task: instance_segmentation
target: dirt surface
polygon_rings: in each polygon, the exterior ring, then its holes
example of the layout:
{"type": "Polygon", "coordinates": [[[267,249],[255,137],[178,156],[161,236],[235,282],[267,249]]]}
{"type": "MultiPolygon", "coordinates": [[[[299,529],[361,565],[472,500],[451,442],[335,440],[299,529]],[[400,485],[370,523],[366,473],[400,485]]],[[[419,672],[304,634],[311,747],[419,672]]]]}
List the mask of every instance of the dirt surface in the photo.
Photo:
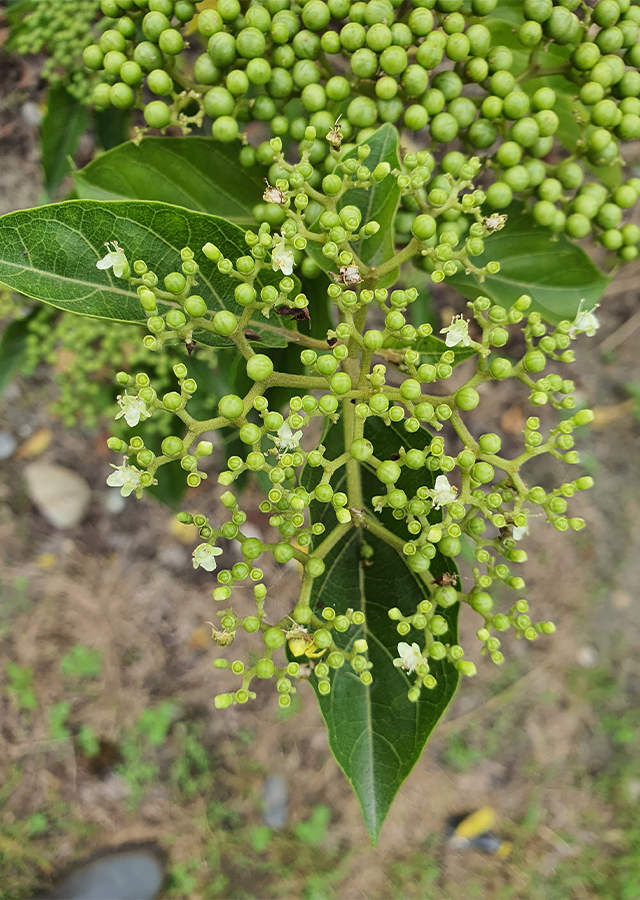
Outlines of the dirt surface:
{"type": "MultiPolygon", "coordinates": [[[[113,456],[104,450],[105,435],[64,429],[47,414],[45,398],[32,399],[33,383],[20,380],[9,388],[0,411],[0,428],[23,444],[40,429],[51,429],[52,441],[37,459],[73,467],[92,487],[91,509],[81,526],[61,533],[47,524],[27,498],[22,474],[29,460],[18,453],[3,463],[0,476],[0,694],[0,780],[6,832],[0,853],[18,853],[10,826],[43,811],[53,819],[60,803],[72,812],[42,855],[27,862],[42,884],[71,860],[99,848],[133,840],[157,840],[168,850],[172,866],[196,873],[191,889],[174,888],[166,896],[201,896],[199,885],[223,871],[227,882],[210,897],[300,896],[301,882],[275,875],[258,848],[230,849],[228,834],[261,827],[263,785],[270,776],[283,775],[289,787],[289,828],[308,820],[320,803],[330,809],[330,823],[318,851],[337,878],[314,896],[385,898],[547,897],[545,882],[590,846],[605,856],[617,854],[621,839],[613,808],[594,792],[593,781],[612,758],[613,748],[580,684],[581,673],[598,668],[609,685],[620,685],[619,716],[637,706],[640,689],[640,528],[639,429],[624,386],[640,382],[636,331],[603,358],[599,347],[638,311],[637,282],[640,266],[628,266],[602,305],[602,329],[594,340],[579,339],[574,373],[581,392],[597,407],[596,427],[580,436],[580,447],[597,487],[575,499],[572,509],[589,523],[586,531],[561,536],[534,520],[526,569],[529,601],[537,619],[553,619],[559,632],[534,644],[505,640],[507,663],[500,671],[483,659],[476,679],[466,681],[392,807],[377,851],[369,847],[356,802],[328,750],[323,725],[310,687],[302,684],[300,709],[285,718],[278,713],[275,691],[267,684],[254,704],[216,712],[212,696],[224,689],[225,675],[211,665],[218,652],[206,623],[214,618],[213,577],[191,568],[192,533],[175,525],[171,512],[151,501],[129,498],[122,512],[110,513],[105,482],[113,456]],[[160,751],[168,757],[134,809],[130,784],[122,774],[123,738],[145,712],[168,700],[175,703],[174,725],[195,723],[211,763],[213,783],[209,796],[223,811],[214,825],[201,795],[177,801],[170,784],[171,739],[160,751]],[[447,816],[486,805],[496,809],[500,834],[517,839],[509,859],[446,849],[442,837],[447,816]],[[53,741],[46,712],[62,700],[71,703],[68,724],[73,734],[89,725],[104,744],[101,762],[83,753],[76,740],[53,741]],[[59,661],[77,644],[103,653],[100,676],[73,684],[60,671],[59,661]],[[19,710],[9,691],[4,662],[32,668],[37,711],[19,710]]],[[[40,194],[35,127],[13,116],[14,128],[3,132],[0,212],[37,204],[40,194]]],[[[499,386],[487,390],[474,427],[518,436],[528,412],[520,397],[499,386]]],[[[297,580],[296,568],[267,567],[266,580],[280,613],[291,607],[297,580]]],[[[215,478],[189,496],[185,508],[217,517],[215,478]]],[[[543,461],[531,471],[530,482],[548,486],[563,478],[560,463],[543,461]]],[[[566,897],[596,897],[577,863],[566,897]]],[[[463,643],[471,647],[477,623],[470,612],[462,618],[463,643]]],[[[437,294],[440,308],[453,302],[449,295],[437,294]]],[[[293,852],[283,837],[282,860],[293,852]]],[[[222,461],[212,457],[211,477],[222,461]]]]}

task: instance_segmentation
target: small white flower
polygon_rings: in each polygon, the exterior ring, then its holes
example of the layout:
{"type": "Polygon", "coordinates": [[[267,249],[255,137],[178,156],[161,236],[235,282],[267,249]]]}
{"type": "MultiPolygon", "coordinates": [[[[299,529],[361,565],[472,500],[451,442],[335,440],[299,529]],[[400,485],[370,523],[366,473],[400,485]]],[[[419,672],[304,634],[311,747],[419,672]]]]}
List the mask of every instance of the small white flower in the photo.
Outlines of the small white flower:
{"type": "Polygon", "coordinates": [[[569,337],[574,340],[578,334],[585,333],[589,337],[593,337],[600,326],[600,322],[595,314],[595,310],[601,305],[596,303],[590,311],[583,311],[581,308],[584,301],[581,299],[576,316],[569,331],[569,337]]]}
{"type": "Polygon", "coordinates": [[[192,556],[193,560],[193,568],[201,567],[210,573],[216,569],[216,557],[222,554],[222,550],[208,543],[204,543],[197,546],[193,552],[192,556]]]}
{"type": "Polygon", "coordinates": [[[266,188],[263,194],[263,199],[267,202],[281,205],[285,205],[287,201],[286,196],[280,188],[270,185],[265,178],[266,188]]]}
{"type": "Polygon", "coordinates": [[[96,267],[100,270],[104,270],[112,268],[116,277],[120,278],[128,271],[129,265],[124,252],[119,246],[116,240],[112,242],[105,242],[108,251],[104,257],[96,262],[96,267]],[[109,249],[111,247],[114,249],[109,249]]]}
{"type": "Polygon", "coordinates": [[[293,273],[294,259],[293,251],[286,249],[284,236],[280,244],[272,250],[272,267],[274,271],[281,271],[284,275],[288,276],[293,273]]]}
{"type": "Polygon", "coordinates": [[[457,495],[457,488],[451,485],[445,475],[439,475],[436,479],[434,488],[429,490],[428,493],[432,499],[434,508],[438,509],[445,505],[455,502],[457,495]]]}
{"type": "Polygon", "coordinates": [[[151,416],[151,415],[144,400],[138,396],[129,395],[126,393],[117,397],[117,402],[121,408],[114,418],[118,419],[124,417],[127,424],[131,427],[135,427],[141,420],[143,421],[151,416]]]}
{"type": "Polygon", "coordinates": [[[128,497],[132,492],[137,491],[141,488],[141,472],[136,468],[128,465],[128,459],[124,458],[122,467],[111,464],[114,471],[107,479],[107,485],[121,488],[120,492],[123,497],[128,497]]]}
{"type": "Polygon", "coordinates": [[[303,432],[300,430],[293,433],[289,424],[285,421],[282,426],[278,429],[276,436],[269,435],[269,439],[273,440],[279,452],[292,452],[299,446],[299,442],[303,432]]]}
{"type": "Polygon", "coordinates": [[[453,318],[449,326],[442,329],[440,333],[446,333],[446,337],[445,342],[447,347],[454,347],[459,345],[466,346],[470,346],[470,338],[468,332],[468,322],[460,315],[453,318]]]}
{"type": "Polygon", "coordinates": [[[523,526],[514,526],[512,533],[513,539],[516,541],[520,541],[524,537],[529,534],[529,525],[523,526]]]}
{"type": "Polygon", "coordinates": [[[393,660],[394,666],[404,669],[410,673],[414,672],[420,664],[427,662],[423,657],[418,644],[416,643],[409,644],[405,642],[401,642],[396,646],[400,657],[393,660]]]}
{"type": "Polygon", "coordinates": [[[483,219],[483,223],[486,229],[491,233],[502,229],[507,221],[507,215],[505,214],[501,215],[494,212],[493,214],[483,219]]]}

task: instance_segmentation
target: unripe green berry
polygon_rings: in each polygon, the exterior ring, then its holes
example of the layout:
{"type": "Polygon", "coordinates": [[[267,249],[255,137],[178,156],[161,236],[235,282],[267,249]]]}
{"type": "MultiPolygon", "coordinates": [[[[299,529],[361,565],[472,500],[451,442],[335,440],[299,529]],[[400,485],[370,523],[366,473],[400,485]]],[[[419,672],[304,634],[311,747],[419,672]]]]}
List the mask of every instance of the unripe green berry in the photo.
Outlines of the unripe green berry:
{"type": "Polygon", "coordinates": [[[364,462],[372,456],[373,452],[373,445],[366,439],[363,438],[354,440],[349,449],[349,451],[352,457],[360,462],[364,462]]]}
{"type": "Polygon", "coordinates": [[[249,358],[246,364],[246,369],[247,375],[253,382],[261,382],[266,380],[273,374],[273,363],[269,357],[263,354],[256,354],[249,358]]]}
{"type": "Polygon", "coordinates": [[[543,371],[546,366],[546,357],[540,350],[533,350],[526,353],[523,359],[523,364],[526,371],[529,372],[535,373],[543,371]]]}
{"type": "Polygon", "coordinates": [[[181,439],[175,436],[169,436],[162,441],[161,448],[163,455],[171,457],[178,456],[183,450],[183,443],[181,439]]]}
{"type": "Polygon", "coordinates": [[[456,537],[447,536],[438,541],[438,549],[443,556],[452,557],[458,556],[461,552],[462,547],[460,542],[456,537]]]}
{"type": "Polygon", "coordinates": [[[376,474],[379,480],[384,484],[393,484],[400,478],[401,470],[399,465],[395,462],[391,460],[387,460],[380,463],[380,464],[376,470],[376,474]]]}
{"type": "Polygon", "coordinates": [[[458,408],[464,410],[471,410],[476,408],[479,402],[479,393],[473,388],[467,387],[459,390],[455,395],[455,403],[458,408]]]}
{"type": "Polygon", "coordinates": [[[220,415],[225,418],[232,420],[239,418],[242,415],[244,408],[242,399],[236,395],[230,394],[222,397],[218,404],[218,410],[220,415]]]}

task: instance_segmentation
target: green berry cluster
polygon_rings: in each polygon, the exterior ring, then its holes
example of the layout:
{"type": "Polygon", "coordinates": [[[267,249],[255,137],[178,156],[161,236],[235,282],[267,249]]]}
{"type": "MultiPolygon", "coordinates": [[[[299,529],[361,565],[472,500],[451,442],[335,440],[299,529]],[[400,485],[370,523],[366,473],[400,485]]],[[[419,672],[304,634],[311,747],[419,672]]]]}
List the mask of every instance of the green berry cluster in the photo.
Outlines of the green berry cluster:
{"type": "MultiPolygon", "coordinates": [[[[181,251],[181,269],[161,277],[139,259],[129,266],[124,249],[113,243],[121,277],[136,287],[151,333],[143,340],[147,349],[159,349],[170,336],[186,342],[206,331],[226,340],[242,355],[251,387],[244,397],[230,392],[219,400],[216,417],[200,421],[187,408],[197,386],[182,363],[173,368],[181,389],[159,396],[147,375],[119,374],[121,413],[131,425],[163,410],[179,418],[182,428],[162,442],[161,455],[155,457],[139,437],[110,439],[109,447],[127,456],[108,482],[140,496],[164,464],[179,462],[189,486],[196,488],[207,474],[198,470],[199,460],[213,450],[210,442],[198,440],[206,431],[234,428],[245,451],[230,456],[217,481],[226,488],[220,500],[232,517],[216,531],[202,516],[193,520],[205,542],[194,550],[194,565],[214,571],[218,537],[239,541],[245,562],[219,572],[215,600],[228,601],[235,583],[263,578],[254,561],[267,551],[282,565],[296,558],[304,567],[300,595],[291,617],[308,632],[283,636],[315,669],[319,683],[330,685],[329,670],[348,660],[364,681],[370,678],[364,649],[351,657],[332,643],[331,628],[341,631],[343,618],[312,609],[313,580],[325,578],[325,556],[355,527],[384,540],[400,553],[429,595],[409,617],[390,611],[401,637],[414,628],[422,632],[426,656],[401,643],[400,666],[418,674],[408,696],[414,701],[435,682],[427,660],[446,659],[467,676],[475,671],[458,645],[447,641],[448,623],[438,610],[461,601],[484,619],[477,635],[494,663],[502,662],[498,633],[512,627],[528,641],[553,630],[551,623],[532,623],[521,599],[506,613],[494,612],[489,589],[493,583],[521,592],[526,584],[513,570],[527,559],[519,544],[538,515],[559,531],[582,529],[584,521],[567,510],[572,495],[591,486],[591,478],[579,477],[550,491],[526,485],[520,470],[531,459],[546,452],[570,465],[579,463],[572,432],[592,419],[591,410],[575,410],[574,383],[551,369],[573,362],[571,343],[580,333],[593,334],[599,325],[593,312],[579,310],[575,320],[546,325],[525,294],[505,308],[482,296],[469,304],[472,321],[456,316],[435,344],[431,325],[409,323],[418,291],[380,286],[387,274],[415,257],[429,262],[433,282],[462,266],[474,270],[470,257],[500,224],[482,219],[472,181],[447,178],[448,191],[431,189],[413,223],[410,243],[378,268],[365,266],[352,247],[376,231],[355,206],[337,206],[341,197],[355,185],[365,191],[389,178],[408,192],[419,193],[429,173],[426,158],[392,173],[386,165],[367,168],[368,146],[358,147],[355,155],[333,150],[336,166],[316,190],[305,179],[311,174],[308,154],[316,135],[310,126],[296,165],[277,158],[285,176],[266,190],[286,216],[278,235],[266,223],[245,233],[246,253],[231,260],[210,242],[198,253],[187,247],[181,251]],[[293,273],[297,264],[303,269],[311,246],[339,267],[326,291],[340,321],[321,340],[297,331],[305,375],[277,371],[269,354],[253,349],[261,317],[313,313],[293,273]],[[483,384],[514,378],[527,388],[533,410],[549,405],[565,417],[545,434],[536,415],[527,419],[521,450],[512,459],[502,454],[502,439],[494,433],[473,434],[464,417],[479,405],[483,384]],[[280,538],[271,544],[245,535],[240,530],[247,518],[231,488],[244,472],[260,472],[271,486],[259,507],[280,538]],[[211,313],[202,297],[190,293],[205,259],[232,281],[235,306],[211,313]],[[466,593],[430,574],[433,558],[461,559],[464,543],[474,548],[473,587],[466,593]],[[438,226],[458,205],[475,220],[461,249],[438,226]],[[337,455],[312,436],[316,419],[343,425],[345,450],[337,455]],[[401,428],[408,441],[396,454],[381,453],[371,437],[379,426],[401,428]],[[446,390],[457,361],[475,357],[475,370],[462,386],[446,390]],[[286,413],[270,407],[268,391],[278,386],[297,390],[286,413]],[[504,352],[514,328],[521,332],[522,350],[517,360],[504,352]],[[361,477],[363,467],[375,477],[379,491],[365,498],[361,477]],[[382,522],[389,515],[407,528],[404,538],[390,531],[382,522]],[[311,198],[321,212],[308,215],[311,198]],[[312,489],[304,472],[315,472],[312,489]]],[[[275,634],[264,618],[265,586],[261,583],[253,588],[259,614],[247,622],[224,610],[220,642],[228,641],[239,628],[275,634]]],[[[220,705],[247,700],[252,676],[290,678],[288,667],[276,669],[268,653],[259,668],[235,667],[245,680],[239,694],[221,698],[220,705]]],[[[473,158],[459,174],[469,179],[479,167],[473,158]]],[[[280,153],[280,140],[273,138],[272,153],[280,153]]],[[[354,613],[345,626],[361,624],[354,613]]]]}
{"type": "Polygon", "coordinates": [[[43,52],[47,55],[40,74],[52,85],[62,84],[68,92],[83,102],[91,102],[92,88],[82,57],[84,49],[94,40],[94,24],[100,8],[100,0],[57,0],[54,4],[48,0],[37,0],[26,5],[26,14],[12,30],[8,48],[22,54],[34,54],[43,52]]]}
{"type": "MultiPolygon", "coordinates": [[[[447,173],[457,178],[470,153],[482,154],[489,179],[486,201],[491,210],[505,209],[516,195],[525,199],[539,224],[577,239],[592,235],[622,260],[635,259],[640,232],[633,223],[622,224],[623,211],[635,204],[640,188],[638,179],[615,178],[620,143],[640,137],[639,8],[627,0],[599,0],[593,8],[576,0],[527,0],[521,5],[524,18],[511,47],[494,43],[496,1],[415,0],[410,8],[397,0],[307,0],[306,4],[280,0],[247,3],[225,0],[197,14],[191,0],[101,0],[101,11],[114,22],[84,53],[84,64],[99,75],[92,99],[97,107],[141,108],[148,128],[201,126],[206,114],[212,121],[212,135],[222,142],[244,141],[238,160],[246,167],[271,163],[268,141],[252,146],[246,128],[253,121],[261,122],[286,143],[301,141],[310,124],[319,135],[310,157],[318,178],[333,172],[334,160],[321,139],[334,133],[337,118],[347,150],[367,140],[381,123],[389,122],[409,133],[420,132],[435,159],[427,189],[438,189],[447,173]],[[590,168],[610,167],[605,183],[584,181],[590,168]],[[562,147],[563,133],[578,130],[570,153],[562,147]],[[203,45],[192,64],[184,39],[203,45]],[[159,98],[150,100],[143,87],[159,98]]],[[[418,211],[412,198],[404,199],[399,234],[409,233],[411,215],[418,211]]]]}
{"type": "MultiPolygon", "coordinates": [[[[347,661],[364,685],[372,684],[371,665],[366,659],[367,643],[365,639],[354,637],[349,650],[337,648],[331,632],[342,634],[350,632],[352,626],[363,627],[364,613],[350,609],[338,616],[331,607],[324,607],[320,616],[314,615],[309,605],[299,604],[290,614],[271,626],[266,620],[265,604],[267,589],[263,581],[264,574],[254,561],[264,553],[271,553],[277,563],[286,563],[295,558],[317,577],[323,569],[321,559],[302,553],[303,540],[296,548],[286,541],[271,544],[243,535],[241,529],[247,517],[231,492],[225,492],[220,499],[230,517],[219,529],[212,528],[207,518],[201,515],[179,514],[179,520],[185,524],[195,524],[204,541],[194,552],[194,564],[210,568],[207,563],[216,552],[215,541],[219,538],[238,541],[243,560],[217,573],[218,587],[213,590],[213,599],[218,602],[228,601],[234,589],[240,587],[248,580],[253,586],[253,598],[256,605],[256,614],[237,618],[231,608],[218,612],[222,631],[213,628],[213,639],[222,647],[231,646],[239,629],[250,634],[259,632],[263,642],[262,657],[249,668],[240,661],[216,660],[216,668],[230,668],[234,674],[242,676],[242,685],[234,694],[224,693],[215,698],[216,708],[222,708],[256,698],[249,686],[253,678],[265,679],[276,678],[280,707],[288,707],[296,690],[292,680],[307,680],[313,670],[320,694],[327,694],[331,691],[330,671],[340,669],[347,661]],[[285,648],[290,660],[278,668],[273,661],[274,651],[285,648]]],[[[317,535],[323,532],[322,526],[316,525],[313,533],[317,535]]]]}

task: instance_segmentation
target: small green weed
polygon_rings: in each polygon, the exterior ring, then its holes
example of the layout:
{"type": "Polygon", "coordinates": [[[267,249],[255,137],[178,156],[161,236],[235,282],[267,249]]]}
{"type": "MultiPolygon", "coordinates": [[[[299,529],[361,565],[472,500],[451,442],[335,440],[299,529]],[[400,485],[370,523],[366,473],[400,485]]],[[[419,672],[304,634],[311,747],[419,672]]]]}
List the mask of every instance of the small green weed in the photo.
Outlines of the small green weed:
{"type": "Polygon", "coordinates": [[[49,732],[52,739],[58,741],[64,741],[70,738],[71,734],[66,725],[71,709],[71,704],[67,701],[61,701],[54,704],[48,708],[49,732]]]}
{"type": "Polygon", "coordinates": [[[176,716],[178,708],[175,704],[169,701],[164,701],[155,707],[143,710],[135,727],[135,730],[140,736],[145,738],[154,746],[161,746],[166,740],[170,727],[176,716]]]}
{"type": "Polygon", "coordinates": [[[9,659],[6,666],[6,671],[9,683],[6,689],[8,694],[11,698],[18,709],[23,710],[32,711],[36,709],[38,704],[37,700],[33,687],[34,670],[29,666],[19,666],[9,659]]]}
{"type": "Polygon", "coordinates": [[[321,843],[326,835],[331,816],[330,808],[322,804],[315,807],[310,818],[306,821],[300,822],[294,825],[294,833],[299,840],[312,845],[317,845],[321,843]]]}
{"type": "Polygon", "coordinates": [[[102,673],[103,666],[102,655],[102,651],[87,647],[81,644],[77,644],[64,656],[60,662],[60,669],[61,673],[71,678],[80,679],[97,679],[102,673]]]}
{"type": "Polygon", "coordinates": [[[198,866],[197,862],[192,860],[186,863],[179,863],[173,866],[169,874],[166,889],[166,896],[178,900],[183,900],[187,897],[191,897],[198,885],[199,879],[197,875],[198,866]]]}
{"type": "Polygon", "coordinates": [[[28,578],[23,575],[15,575],[11,581],[0,579],[0,638],[4,638],[10,631],[12,621],[16,616],[28,611],[31,605],[27,592],[28,586],[28,578]]]}
{"type": "Polygon", "coordinates": [[[407,898],[430,898],[436,896],[436,887],[441,874],[441,869],[434,857],[440,838],[436,835],[430,835],[423,842],[420,848],[412,853],[405,859],[390,864],[387,871],[387,877],[390,888],[390,896],[395,900],[407,900],[407,898]]]}
{"type": "Polygon", "coordinates": [[[100,744],[97,735],[90,725],[82,724],[79,729],[77,736],[78,743],[83,752],[89,757],[96,757],[100,751],[100,744]]]}
{"type": "Polygon", "coordinates": [[[175,737],[179,747],[179,752],[171,768],[171,778],[181,793],[186,797],[206,794],[210,789],[213,783],[213,778],[210,768],[210,760],[209,753],[202,743],[203,725],[199,723],[188,724],[180,721],[175,728],[175,737]]]}
{"type": "Polygon", "coordinates": [[[467,771],[482,760],[484,755],[479,749],[473,746],[460,734],[453,734],[447,740],[444,748],[442,752],[442,761],[446,766],[450,766],[460,772],[467,771]]]}

